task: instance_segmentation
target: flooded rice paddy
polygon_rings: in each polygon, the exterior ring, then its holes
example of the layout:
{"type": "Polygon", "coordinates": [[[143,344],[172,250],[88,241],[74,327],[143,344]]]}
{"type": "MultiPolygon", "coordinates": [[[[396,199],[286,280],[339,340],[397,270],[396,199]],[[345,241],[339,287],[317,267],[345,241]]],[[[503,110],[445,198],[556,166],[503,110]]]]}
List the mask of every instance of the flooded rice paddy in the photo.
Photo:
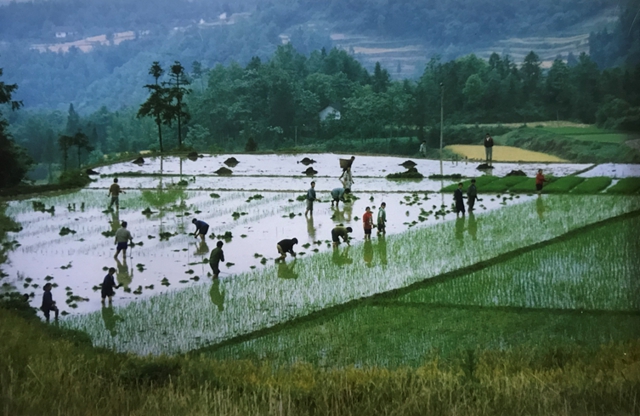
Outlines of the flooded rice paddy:
{"type": "MultiPolygon", "coordinates": [[[[523,318],[517,308],[537,311],[540,324],[559,319],[558,327],[570,326],[570,311],[581,309],[622,312],[632,323],[639,304],[620,302],[620,285],[612,285],[607,276],[624,278],[623,269],[604,269],[584,286],[582,297],[565,292],[567,287],[579,287],[585,278],[583,258],[555,255],[551,250],[527,259],[527,278],[511,281],[521,271],[516,261],[508,273],[460,277],[459,282],[478,282],[463,296],[447,283],[434,285],[429,294],[408,303],[430,305],[416,315],[404,307],[394,312],[405,298],[360,305],[361,300],[387,294],[559,236],[618,215],[640,210],[640,198],[616,196],[537,196],[482,195],[475,214],[458,219],[451,211],[452,195],[431,194],[452,181],[387,181],[384,174],[403,171],[401,158],[358,156],[354,165],[356,201],[332,209],[328,192],[339,185],[338,155],[308,155],[316,160],[318,199],[312,217],[304,217],[305,203],[296,199],[306,191],[311,179],[300,174],[306,167],[295,162],[304,156],[235,156],[240,161],[230,178],[212,175],[228,157],[204,157],[195,162],[175,158],[151,159],[141,167],[128,163],[99,168],[101,175],[118,175],[126,194],[120,196],[120,211],[108,211],[107,189],[114,178],[104,176],[83,190],[69,194],[10,202],[6,213],[24,227],[19,233],[10,233],[6,243],[10,245],[2,289],[33,293],[32,305],[39,306],[44,283],[54,283],[53,297],[65,312],[62,325],[87,331],[96,345],[143,354],[179,354],[225,342],[231,346],[211,352],[217,356],[270,357],[279,351],[270,340],[301,337],[322,346],[324,338],[316,334],[325,326],[337,330],[330,319],[299,331],[302,335],[275,330],[263,335],[264,330],[347,305],[350,309],[331,319],[346,320],[341,326],[368,327],[352,321],[369,315],[385,324],[371,334],[371,344],[404,343],[387,339],[412,321],[423,329],[410,330],[414,351],[396,352],[395,358],[367,349],[332,360],[332,341],[318,351],[287,341],[281,356],[332,365],[367,363],[401,365],[405,355],[407,365],[432,348],[446,348],[454,336],[482,316],[506,314],[499,338],[473,331],[464,339],[490,348],[519,345],[518,339],[534,340],[535,330],[522,332],[523,318]],[[219,280],[212,281],[207,259],[218,238],[208,238],[204,243],[193,238],[193,217],[208,222],[214,235],[232,234],[225,241],[225,260],[219,280]],[[382,201],[387,202],[387,236],[364,241],[361,218],[366,206],[377,208],[382,201]],[[125,219],[137,245],[127,253],[127,261],[114,261],[115,248],[112,234],[125,219]],[[112,307],[101,306],[99,286],[109,266],[117,268],[117,280],[125,286],[117,290],[112,307]],[[330,247],[330,231],[337,223],[354,227],[352,246],[330,247]],[[277,241],[296,236],[298,257],[275,264],[277,241]],[[453,315],[465,321],[447,338],[437,334],[453,315]],[[547,277],[552,270],[562,270],[570,283],[547,277]],[[41,202],[48,211],[34,209],[34,201],[41,202]],[[180,179],[187,180],[186,186],[176,186],[180,179]],[[71,232],[61,236],[62,228],[71,232]]],[[[584,323],[584,331],[568,332],[563,339],[620,339],[616,334],[629,333],[624,325],[605,325],[611,334],[594,332],[589,338],[588,322],[601,322],[604,317],[584,323]]],[[[475,164],[444,163],[444,174],[479,175],[475,164]]],[[[585,170],[591,165],[551,164],[542,168],[558,176],[585,170]]],[[[439,173],[439,161],[416,160],[418,170],[426,175],[439,173]]],[[[536,170],[539,165],[497,164],[494,171],[536,170]]],[[[619,264],[608,257],[594,257],[603,265],[619,264]]],[[[354,335],[344,330],[326,337],[347,338],[354,335]]],[[[628,272],[638,265],[621,262],[628,272]]]]}

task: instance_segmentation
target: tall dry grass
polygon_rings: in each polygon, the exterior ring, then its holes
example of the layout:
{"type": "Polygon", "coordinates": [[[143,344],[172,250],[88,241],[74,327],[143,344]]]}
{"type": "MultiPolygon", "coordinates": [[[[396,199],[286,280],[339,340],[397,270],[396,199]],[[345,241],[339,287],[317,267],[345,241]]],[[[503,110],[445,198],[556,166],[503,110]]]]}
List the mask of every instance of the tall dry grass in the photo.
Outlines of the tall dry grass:
{"type": "Polygon", "coordinates": [[[604,414],[631,415],[640,413],[640,340],[630,343],[604,346],[595,352],[580,349],[547,351],[517,350],[505,352],[468,352],[446,363],[435,358],[417,369],[352,368],[323,370],[301,363],[289,369],[275,371],[268,362],[258,366],[246,361],[215,361],[200,357],[154,357],[144,358],[94,349],[84,343],[60,336],[35,320],[27,320],[0,308],[0,414],[7,415],[366,415],[497,415],[600,415],[604,414]]]}

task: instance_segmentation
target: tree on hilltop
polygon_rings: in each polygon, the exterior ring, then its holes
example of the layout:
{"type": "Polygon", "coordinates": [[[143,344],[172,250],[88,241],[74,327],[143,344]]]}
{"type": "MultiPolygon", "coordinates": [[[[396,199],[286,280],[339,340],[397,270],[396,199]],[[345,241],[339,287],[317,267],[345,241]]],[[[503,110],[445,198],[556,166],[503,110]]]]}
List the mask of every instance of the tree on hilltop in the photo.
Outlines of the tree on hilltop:
{"type": "Polygon", "coordinates": [[[159,82],[159,78],[164,74],[164,70],[160,65],[158,61],[154,61],[148,73],[153,76],[155,81],[154,84],[148,84],[143,87],[148,90],[150,94],[147,100],[140,107],[137,114],[137,118],[147,117],[151,117],[155,120],[158,130],[158,135],[160,152],[163,152],[162,124],[171,124],[165,121],[165,116],[168,106],[168,91],[159,82]]]}

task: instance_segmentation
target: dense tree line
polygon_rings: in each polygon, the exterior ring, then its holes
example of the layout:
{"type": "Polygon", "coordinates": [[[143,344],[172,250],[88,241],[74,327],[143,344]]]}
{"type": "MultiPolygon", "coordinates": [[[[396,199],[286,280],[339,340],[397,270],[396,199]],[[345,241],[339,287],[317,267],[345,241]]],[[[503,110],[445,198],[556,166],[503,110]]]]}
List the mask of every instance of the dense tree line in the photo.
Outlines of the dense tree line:
{"type": "Polygon", "coordinates": [[[600,32],[591,33],[589,40],[590,54],[593,60],[602,68],[627,65],[630,66],[640,64],[640,0],[627,0],[620,3],[621,7],[620,18],[612,31],[604,30],[600,32]]]}
{"type": "MultiPolygon", "coordinates": [[[[584,53],[569,64],[558,58],[549,70],[544,70],[537,55],[531,51],[521,64],[494,53],[487,62],[472,55],[447,62],[432,58],[419,80],[392,81],[387,70],[377,64],[372,74],[345,51],[336,49],[315,51],[306,57],[289,45],[279,47],[269,61],[256,57],[244,66],[234,63],[207,68],[197,61],[177,85],[172,70],[164,72],[161,63],[154,63],[138,87],[143,94],[146,89],[148,101],[140,107],[127,107],[112,113],[105,107],[82,118],[71,105],[67,111],[42,112],[26,111],[8,114],[13,136],[41,164],[64,163],[74,167],[86,162],[98,162],[107,153],[159,148],[158,133],[162,132],[164,149],[193,148],[200,151],[274,149],[306,144],[320,145],[335,139],[345,143],[383,137],[411,136],[426,141],[433,148],[438,147],[441,104],[445,115],[445,126],[479,123],[523,123],[552,119],[571,120],[630,131],[640,131],[640,67],[602,70],[584,53]],[[182,122],[190,118],[186,125],[177,126],[176,109],[177,100],[170,88],[184,88],[182,122]],[[318,113],[330,104],[340,111],[340,118],[320,120],[318,113]],[[159,99],[155,107],[144,107],[155,99],[159,99]]],[[[446,133],[445,143],[475,143],[480,139],[472,135],[446,133]]]]}
{"type": "Polygon", "coordinates": [[[451,59],[510,36],[545,36],[594,16],[615,5],[613,0],[544,0],[533,2],[522,0],[480,1],[476,0],[418,1],[363,0],[322,2],[308,0],[266,1],[251,0],[214,2],[202,0],[156,1],[54,0],[50,1],[16,2],[0,7],[0,63],[8,76],[21,87],[22,99],[26,108],[55,108],[63,110],[73,101],[80,113],[94,112],[104,105],[112,111],[143,102],[146,94],[137,87],[144,82],[149,63],[168,58],[188,64],[196,60],[209,67],[236,62],[245,67],[255,55],[266,61],[282,42],[279,35],[286,33],[297,50],[306,55],[323,47],[331,50],[330,32],[334,30],[392,38],[417,39],[428,49],[447,49],[446,58],[451,59]],[[72,49],[68,54],[31,50],[32,43],[53,42],[56,30],[68,30],[71,34],[67,40],[128,30],[136,31],[138,38],[116,46],[98,46],[89,54],[72,49]],[[215,21],[223,13],[249,12],[233,25],[197,26],[200,20],[215,21]]]}

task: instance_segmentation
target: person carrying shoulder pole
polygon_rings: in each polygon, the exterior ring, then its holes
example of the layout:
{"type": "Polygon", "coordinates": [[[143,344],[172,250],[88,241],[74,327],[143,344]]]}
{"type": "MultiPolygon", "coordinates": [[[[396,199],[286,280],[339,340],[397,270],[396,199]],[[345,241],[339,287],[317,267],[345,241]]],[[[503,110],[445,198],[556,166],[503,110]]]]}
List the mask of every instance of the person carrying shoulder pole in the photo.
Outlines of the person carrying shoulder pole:
{"type": "Polygon", "coordinates": [[[122,220],[121,227],[115,232],[115,242],[117,250],[115,256],[114,254],[114,259],[116,259],[121,251],[123,252],[123,260],[126,261],[126,253],[129,241],[132,245],[133,243],[132,239],[132,235],[127,228],[127,222],[122,220]]]}
{"type": "Polygon", "coordinates": [[[309,212],[313,216],[313,204],[316,199],[315,185],[315,181],[312,181],[310,185],[311,186],[307,192],[306,197],[306,208],[305,215],[306,217],[309,212]]]}

